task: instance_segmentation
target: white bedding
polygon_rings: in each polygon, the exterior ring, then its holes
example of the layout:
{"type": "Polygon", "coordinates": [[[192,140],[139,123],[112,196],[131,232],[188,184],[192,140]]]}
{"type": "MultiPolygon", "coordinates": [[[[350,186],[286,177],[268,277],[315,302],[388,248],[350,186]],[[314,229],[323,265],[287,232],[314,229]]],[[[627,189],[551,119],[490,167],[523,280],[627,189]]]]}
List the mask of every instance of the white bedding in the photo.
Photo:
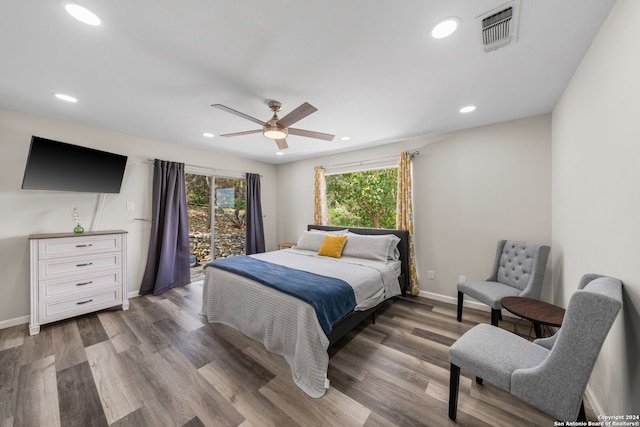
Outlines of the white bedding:
{"type": "MultiPolygon", "coordinates": [[[[207,267],[205,271],[202,314],[206,315],[209,322],[221,323],[232,327],[264,345],[267,350],[283,356],[290,366],[294,382],[311,397],[322,397],[328,386],[326,379],[329,358],[327,352],[329,341],[318,321],[313,307],[303,301],[251,280],[223,270],[207,267]]],[[[364,259],[344,257],[340,259],[319,256],[314,252],[292,248],[252,256],[258,259],[341,279],[353,286],[357,305],[355,310],[366,310],[387,299],[401,293],[397,278],[399,266],[394,260],[387,263],[364,259]]]]}
{"type": "Polygon", "coordinates": [[[257,259],[321,275],[337,278],[345,281],[353,288],[357,304],[355,310],[365,311],[392,296],[401,294],[398,279],[401,266],[401,261],[390,261],[386,263],[374,260],[350,257],[335,258],[322,256],[318,256],[316,252],[294,248],[253,255],[257,259]]]}

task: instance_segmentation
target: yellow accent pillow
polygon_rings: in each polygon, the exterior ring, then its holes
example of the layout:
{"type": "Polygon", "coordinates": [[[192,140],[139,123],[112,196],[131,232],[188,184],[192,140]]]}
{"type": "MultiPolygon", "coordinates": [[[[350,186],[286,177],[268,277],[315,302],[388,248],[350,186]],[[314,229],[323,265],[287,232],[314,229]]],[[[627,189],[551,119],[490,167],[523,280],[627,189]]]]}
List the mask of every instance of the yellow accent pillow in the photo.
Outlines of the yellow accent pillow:
{"type": "Polygon", "coordinates": [[[347,235],[326,235],[320,248],[317,255],[323,256],[327,256],[337,258],[341,258],[342,252],[347,240],[347,235]]]}

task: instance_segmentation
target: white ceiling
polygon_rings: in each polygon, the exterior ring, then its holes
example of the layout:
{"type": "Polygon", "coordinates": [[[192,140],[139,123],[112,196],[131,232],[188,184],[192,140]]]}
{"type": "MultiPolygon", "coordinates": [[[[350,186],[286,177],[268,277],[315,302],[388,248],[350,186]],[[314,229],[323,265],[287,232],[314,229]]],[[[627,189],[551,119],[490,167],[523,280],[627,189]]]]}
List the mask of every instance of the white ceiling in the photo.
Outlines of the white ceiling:
{"type": "Polygon", "coordinates": [[[275,164],[431,135],[550,112],[616,0],[521,0],[517,42],[491,53],[483,53],[477,17],[508,2],[501,0],[332,0],[312,1],[290,0],[185,0],[77,0],[103,18],[103,26],[93,28],[70,18],[57,0],[2,0],[0,22],[0,108],[42,116],[143,137],[219,151],[275,164]],[[290,136],[285,156],[275,156],[276,144],[259,134],[230,138],[217,135],[259,128],[256,124],[210,106],[216,102],[264,120],[271,118],[266,102],[273,99],[283,102],[281,117],[305,101],[319,109],[293,126],[337,135],[333,142],[290,136]],[[461,19],[460,29],[449,38],[438,40],[429,35],[432,25],[448,15],[461,19]],[[79,98],[76,104],[63,103],[51,95],[59,91],[79,98]],[[477,106],[475,113],[461,114],[458,110],[469,103],[477,106]],[[216,134],[214,139],[202,137],[204,131],[216,134]],[[351,141],[340,141],[341,136],[351,136],[351,141]]]}

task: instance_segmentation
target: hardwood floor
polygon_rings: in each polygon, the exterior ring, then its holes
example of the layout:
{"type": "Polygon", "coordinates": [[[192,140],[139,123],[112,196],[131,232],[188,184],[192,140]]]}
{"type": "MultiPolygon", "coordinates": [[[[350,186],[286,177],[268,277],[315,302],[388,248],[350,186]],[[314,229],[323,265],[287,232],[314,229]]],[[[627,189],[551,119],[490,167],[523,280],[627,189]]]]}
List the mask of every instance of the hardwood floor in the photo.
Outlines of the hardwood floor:
{"type": "MultiPolygon", "coordinates": [[[[330,350],[329,377],[332,385],[323,399],[310,398],[294,385],[286,362],[238,332],[224,325],[208,324],[199,313],[201,301],[201,284],[194,284],[172,290],[159,297],[149,296],[134,298],[128,311],[115,309],[43,326],[39,335],[29,337],[27,324],[0,330],[0,426],[410,426],[434,426],[457,425],[447,418],[449,381],[448,347],[463,333],[478,322],[489,322],[489,313],[465,308],[463,324],[455,321],[455,306],[416,297],[401,299],[386,305],[377,317],[376,323],[365,322],[330,350]]],[[[489,384],[479,386],[462,372],[457,426],[553,426],[553,419],[489,384]]],[[[530,324],[523,321],[518,324],[519,332],[529,334],[530,324]]],[[[514,324],[506,317],[500,326],[513,330],[514,324]]],[[[587,405],[588,419],[596,419],[591,408],[587,405]]]]}

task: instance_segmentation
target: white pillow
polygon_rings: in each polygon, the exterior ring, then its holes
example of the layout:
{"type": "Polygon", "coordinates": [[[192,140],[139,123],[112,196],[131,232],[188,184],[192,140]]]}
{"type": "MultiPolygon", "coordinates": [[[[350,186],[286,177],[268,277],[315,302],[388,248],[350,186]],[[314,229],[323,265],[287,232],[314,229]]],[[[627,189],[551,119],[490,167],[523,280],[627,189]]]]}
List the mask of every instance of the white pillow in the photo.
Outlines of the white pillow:
{"type": "Polygon", "coordinates": [[[310,231],[315,233],[319,233],[335,235],[342,235],[347,234],[349,230],[348,229],[336,230],[325,230],[315,229],[311,229],[310,231]]]}
{"type": "Polygon", "coordinates": [[[393,234],[386,234],[384,235],[371,235],[370,237],[387,239],[391,241],[390,242],[389,251],[387,255],[389,260],[400,260],[400,252],[397,244],[401,241],[400,237],[393,234]]]}
{"type": "Polygon", "coordinates": [[[390,259],[398,259],[399,255],[399,250],[396,257],[397,244],[401,239],[393,234],[377,235],[362,235],[349,232],[347,241],[342,254],[344,256],[356,257],[361,258],[377,260],[385,262],[390,259]]]}
{"type": "Polygon", "coordinates": [[[318,252],[324,240],[326,233],[320,233],[316,231],[304,231],[297,241],[296,247],[299,249],[303,249],[318,252]]]}

